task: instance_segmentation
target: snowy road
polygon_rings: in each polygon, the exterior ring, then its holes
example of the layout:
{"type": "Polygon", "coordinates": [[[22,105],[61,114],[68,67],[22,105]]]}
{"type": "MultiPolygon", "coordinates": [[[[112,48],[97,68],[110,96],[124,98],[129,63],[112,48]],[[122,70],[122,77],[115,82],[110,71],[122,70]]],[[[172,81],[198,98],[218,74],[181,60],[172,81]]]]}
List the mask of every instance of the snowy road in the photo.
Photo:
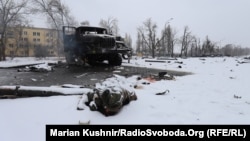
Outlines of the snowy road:
{"type": "Polygon", "coordinates": [[[166,71],[171,73],[175,75],[185,75],[185,72],[178,72],[163,70],[151,69],[147,68],[127,67],[109,67],[105,66],[89,67],[88,66],[84,67],[72,67],[68,68],[65,66],[54,67],[54,71],[50,72],[17,72],[18,68],[16,68],[0,69],[0,85],[14,85],[37,86],[42,86],[61,85],[65,84],[84,85],[93,85],[98,82],[106,78],[110,77],[114,74],[118,74],[126,76],[129,76],[134,74],[138,74],[145,75],[153,73],[156,74],[161,71],[166,71]]]}

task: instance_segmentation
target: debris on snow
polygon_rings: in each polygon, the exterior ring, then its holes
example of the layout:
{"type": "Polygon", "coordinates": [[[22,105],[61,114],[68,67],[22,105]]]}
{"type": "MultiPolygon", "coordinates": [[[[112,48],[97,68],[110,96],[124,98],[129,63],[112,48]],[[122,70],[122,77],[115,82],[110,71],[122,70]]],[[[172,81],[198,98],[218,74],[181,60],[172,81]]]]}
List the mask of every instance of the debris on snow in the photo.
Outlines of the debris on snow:
{"type": "Polygon", "coordinates": [[[163,92],[156,93],[156,95],[163,95],[170,92],[168,89],[163,92]]]}
{"type": "Polygon", "coordinates": [[[50,67],[47,63],[43,64],[29,66],[26,66],[26,67],[22,69],[19,69],[16,71],[21,72],[49,72],[54,71],[54,69],[51,65],[50,67]]]}
{"type": "Polygon", "coordinates": [[[165,63],[167,61],[161,60],[145,60],[145,62],[152,62],[161,63],[165,63]]]}
{"type": "Polygon", "coordinates": [[[32,81],[36,82],[37,80],[38,79],[31,78],[32,81]]]}
{"type": "Polygon", "coordinates": [[[84,73],[82,74],[74,77],[76,78],[80,78],[87,75],[87,73],[84,73]]]}
{"type": "Polygon", "coordinates": [[[90,124],[90,120],[86,121],[80,121],[80,119],[78,124],[81,125],[89,125],[90,124]]]}
{"type": "Polygon", "coordinates": [[[243,97],[235,95],[234,94],[234,98],[237,99],[241,99],[243,97]]]}

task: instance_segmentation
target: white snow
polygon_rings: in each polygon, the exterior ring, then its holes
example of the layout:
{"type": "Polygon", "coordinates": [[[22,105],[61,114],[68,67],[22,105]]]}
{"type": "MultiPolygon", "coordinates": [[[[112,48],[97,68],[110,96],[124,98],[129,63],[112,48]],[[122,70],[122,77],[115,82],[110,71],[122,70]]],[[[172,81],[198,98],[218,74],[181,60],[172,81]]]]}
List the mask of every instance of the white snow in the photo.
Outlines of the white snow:
{"type": "Polygon", "coordinates": [[[45,65],[49,63],[54,63],[58,61],[59,60],[61,59],[56,57],[54,58],[39,58],[41,59],[31,57],[21,58],[17,57],[15,58],[7,58],[7,61],[1,62],[0,63],[0,68],[4,68],[15,67],[24,65],[28,65],[39,64],[41,64],[36,66],[36,67],[43,68],[48,65],[45,65]]]}
{"type": "MultiPolygon", "coordinates": [[[[77,106],[81,97],[80,95],[64,96],[38,97],[14,99],[0,99],[0,141],[7,141],[21,140],[30,141],[45,141],[45,124],[79,124],[79,122],[85,122],[90,121],[90,124],[182,124],[250,124],[250,95],[249,91],[250,87],[250,63],[240,63],[244,61],[250,62],[242,58],[224,57],[198,58],[189,58],[185,59],[177,58],[177,60],[166,60],[166,63],[148,62],[138,57],[134,57],[129,63],[123,62],[123,66],[134,66],[148,68],[155,68],[180,71],[191,72],[191,75],[181,76],[175,76],[175,80],[163,80],[154,82],[147,85],[141,85],[140,89],[134,89],[138,98],[136,101],[132,101],[121,110],[117,115],[106,117],[102,114],[96,111],[90,111],[88,107],[81,111],[77,111],[77,106]],[[166,90],[170,91],[164,95],[154,95],[158,92],[161,92],[166,90]]],[[[132,88],[131,85],[143,83],[135,80],[137,76],[126,78],[115,74],[114,77],[107,79],[104,83],[108,85],[122,85],[123,87],[132,88]]],[[[5,65],[11,65],[12,61],[0,62],[0,66],[5,65]]],[[[67,86],[72,87],[72,91],[81,89],[67,84],[67,86]]],[[[60,91],[57,87],[48,88],[60,91]]],[[[25,62],[25,60],[21,61],[19,59],[19,63],[25,62]]]]}

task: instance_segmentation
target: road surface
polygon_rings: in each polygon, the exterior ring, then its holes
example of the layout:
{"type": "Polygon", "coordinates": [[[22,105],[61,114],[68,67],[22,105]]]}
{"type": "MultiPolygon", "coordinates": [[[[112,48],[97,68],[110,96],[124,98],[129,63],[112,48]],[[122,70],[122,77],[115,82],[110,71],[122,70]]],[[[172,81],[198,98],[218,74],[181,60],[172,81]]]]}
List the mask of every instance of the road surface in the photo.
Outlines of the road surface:
{"type": "Polygon", "coordinates": [[[164,70],[151,69],[147,68],[129,67],[122,66],[118,67],[111,67],[103,65],[93,67],[89,66],[73,66],[69,67],[65,65],[59,65],[61,66],[56,66],[54,67],[54,71],[50,72],[18,72],[18,68],[10,68],[0,69],[0,86],[3,85],[12,85],[35,86],[50,86],[67,84],[80,85],[87,86],[97,84],[95,83],[100,82],[106,78],[110,77],[114,74],[122,75],[124,76],[139,75],[146,76],[144,75],[154,74],[158,74],[159,72],[166,71],[170,74],[177,75],[179,76],[189,74],[184,72],[179,72],[164,70]]]}

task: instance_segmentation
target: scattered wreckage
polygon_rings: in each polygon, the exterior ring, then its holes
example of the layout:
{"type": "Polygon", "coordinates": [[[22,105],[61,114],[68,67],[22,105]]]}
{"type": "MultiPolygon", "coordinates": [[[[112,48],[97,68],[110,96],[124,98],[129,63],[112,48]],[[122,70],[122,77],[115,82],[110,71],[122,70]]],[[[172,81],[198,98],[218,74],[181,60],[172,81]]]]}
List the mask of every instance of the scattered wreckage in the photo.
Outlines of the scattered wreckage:
{"type": "Polygon", "coordinates": [[[42,63],[44,64],[39,64],[35,65],[25,66],[25,68],[20,68],[16,71],[21,72],[50,72],[54,71],[54,67],[51,65],[46,64],[48,63],[42,63]]]}
{"type": "MultiPolygon", "coordinates": [[[[77,110],[84,110],[87,106],[93,111],[98,111],[107,116],[114,115],[120,111],[123,106],[128,104],[132,101],[134,101],[138,99],[136,92],[137,89],[140,89],[145,86],[146,87],[155,81],[165,79],[166,74],[161,72],[161,76],[157,76],[151,75],[147,77],[133,76],[130,78],[124,77],[126,76],[115,75],[112,77],[107,79],[100,83],[96,83],[95,86],[91,87],[76,85],[65,84],[65,85],[45,87],[25,86],[19,86],[21,85],[13,86],[0,86],[0,99],[13,98],[37,97],[52,96],[63,96],[78,95],[82,95],[77,106],[77,110]],[[129,81],[126,79],[132,79],[129,81]]],[[[168,88],[163,90],[156,90],[155,95],[163,95],[169,93],[168,88]]],[[[174,80],[174,76],[170,79],[174,80]]],[[[166,78],[169,79],[169,77],[166,78]]]]}
{"type": "MultiPolygon", "coordinates": [[[[17,85],[11,86],[6,85],[4,86],[0,86],[0,99],[13,98],[37,97],[54,96],[60,96],[81,95],[79,102],[77,106],[77,110],[84,110],[87,106],[93,111],[98,111],[107,116],[113,115],[119,112],[123,106],[128,104],[132,101],[136,101],[138,98],[136,94],[136,90],[142,89],[144,87],[148,87],[150,84],[160,80],[175,80],[175,76],[170,75],[166,72],[160,72],[157,74],[150,74],[146,76],[140,76],[132,75],[132,81],[128,81],[128,76],[124,76],[113,74],[113,77],[105,79],[99,83],[97,83],[93,86],[70,85],[70,84],[46,87],[28,86],[17,85]]],[[[47,62],[43,64],[31,65],[21,68],[16,71],[20,72],[46,72],[55,71],[53,65],[49,65],[47,62]]],[[[170,92],[167,88],[163,90],[156,90],[155,95],[164,95],[170,92]]]]}

